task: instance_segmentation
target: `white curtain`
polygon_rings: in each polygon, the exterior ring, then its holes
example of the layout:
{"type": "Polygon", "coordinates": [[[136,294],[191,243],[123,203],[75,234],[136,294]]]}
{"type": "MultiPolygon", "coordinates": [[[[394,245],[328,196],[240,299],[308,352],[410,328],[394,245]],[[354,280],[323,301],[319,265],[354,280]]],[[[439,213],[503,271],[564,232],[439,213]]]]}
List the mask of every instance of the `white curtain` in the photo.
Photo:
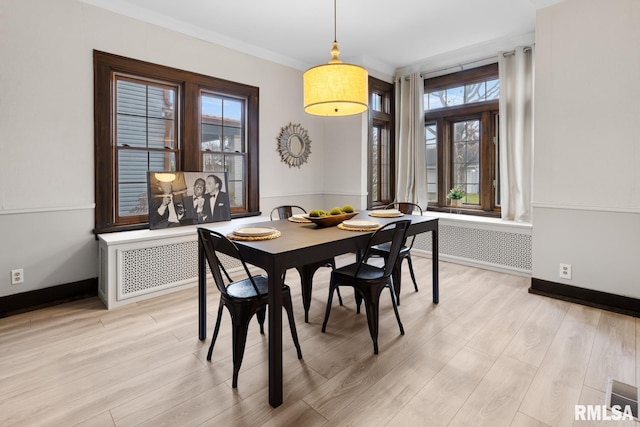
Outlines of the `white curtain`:
{"type": "Polygon", "coordinates": [[[533,154],[533,85],[534,53],[533,48],[525,47],[518,47],[512,52],[499,54],[500,96],[499,104],[500,112],[499,139],[500,183],[502,219],[531,223],[532,174],[533,154]]]}
{"type": "Polygon", "coordinates": [[[423,105],[424,83],[420,73],[412,73],[408,78],[399,76],[396,80],[396,138],[397,178],[396,201],[417,203],[426,210],[427,202],[426,153],[424,131],[424,109],[423,105]]]}

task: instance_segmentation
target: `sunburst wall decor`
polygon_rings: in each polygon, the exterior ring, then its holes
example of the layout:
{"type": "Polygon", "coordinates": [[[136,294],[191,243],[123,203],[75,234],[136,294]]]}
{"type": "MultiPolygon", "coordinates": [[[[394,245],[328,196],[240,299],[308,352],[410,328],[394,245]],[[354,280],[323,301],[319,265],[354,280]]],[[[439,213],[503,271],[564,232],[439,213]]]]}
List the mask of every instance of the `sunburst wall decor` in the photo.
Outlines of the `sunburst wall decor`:
{"type": "Polygon", "coordinates": [[[295,124],[289,123],[288,125],[283,127],[277,139],[277,150],[280,154],[282,161],[288,164],[289,167],[295,166],[299,168],[303,164],[306,162],[308,157],[311,152],[310,147],[311,141],[306,130],[299,124],[295,124]]]}

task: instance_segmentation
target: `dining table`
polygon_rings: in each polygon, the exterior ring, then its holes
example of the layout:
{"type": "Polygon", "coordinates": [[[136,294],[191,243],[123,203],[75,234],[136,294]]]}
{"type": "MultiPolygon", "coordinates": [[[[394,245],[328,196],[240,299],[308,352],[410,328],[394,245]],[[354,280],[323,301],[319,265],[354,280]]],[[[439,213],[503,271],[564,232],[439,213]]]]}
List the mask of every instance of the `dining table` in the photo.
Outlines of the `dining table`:
{"type": "MultiPolygon", "coordinates": [[[[282,315],[282,292],[276,292],[283,286],[283,273],[290,268],[303,268],[331,257],[349,253],[359,253],[366,248],[374,230],[354,231],[341,228],[337,226],[319,227],[315,224],[295,222],[287,219],[277,221],[259,222],[249,224],[243,223],[241,227],[273,227],[279,232],[277,238],[262,240],[234,240],[245,262],[263,269],[268,277],[269,296],[268,325],[269,365],[269,402],[272,407],[278,407],[283,401],[282,315]]],[[[367,209],[359,212],[353,219],[372,220],[384,225],[399,219],[411,219],[411,224],[408,230],[408,235],[414,235],[431,231],[432,239],[432,303],[439,303],[438,264],[438,218],[429,216],[405,215],[401,218],[372,217],[367,209]]],[[[198,327],[200,340],[206,340],[206,292],[206,256],[200,244],[198,250],[198,327]]],[[[238,225],[228,224],[216,227],[214,223],[202,226],[213,229],[225,235],[232,236],[238,225]]],[[[391,230],[376,235],[377,244],[391,239],[391,230]]],[[[301,275],[301,280],[312,280],[308,275],[301,275]]]]}

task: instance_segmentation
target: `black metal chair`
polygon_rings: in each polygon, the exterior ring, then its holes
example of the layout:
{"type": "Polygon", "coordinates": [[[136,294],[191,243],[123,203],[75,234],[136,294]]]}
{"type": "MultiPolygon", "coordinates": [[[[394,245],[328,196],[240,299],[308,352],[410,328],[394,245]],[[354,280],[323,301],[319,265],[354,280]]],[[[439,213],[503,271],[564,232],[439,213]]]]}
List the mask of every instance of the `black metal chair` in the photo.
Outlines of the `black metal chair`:
{"type": "MultiPolygon", "coordinates": [[[[314,275],[318,268],[323,267],[330,267],[335,270],[335,257],[322,261],[306,265],[302,267],[296,267],[301,277],[303,306],[304,310],[305,323],[308,323],[308,314],[311,302],[312,286],[312,280],[314,275]]],[[[305,209],[296,205],[282,205],[272,209],[270,216],[271,220],[274,221],[274,213],[277,213],[277,219],[287,219],[293,216],[295,209],[305,214],[307,213],[305,209]]],[[[338,296],[340,305],[343,305],[342,298],[338,290],[338,296]]],[[[286,270],[283,276],[283,282],[286,276],[286,270]]]]}
{"type": "Polygon", "coordinates": [[[296,210],[303,214],[307,213],[305,209],[299,206],[295,205],[281,205],[273,208],[270,215],[270,218],[273,222],[274,218],[274,213],[278,213],[275,219],[286,219],[292,217],[296,210]]]}
{"type": "MultiPolygon", "coordinates": [[[[418,287],[413,267],[411,256],[411,250],[414,244],[415,236],[411,236],[406,238],[400,251],[397,262],[397,268],[394,272],[395,276],[395,288],[397,295],[397,301],[400,305],[400,290],[401,286],[400,273],[400,266],[403,260],[406,259],[409,267],[410,275],[414,285],[415,292],[418,292],[418,287]]],[[[386,205],[385,209],[396,209],[405,214],[416,214],[423,215],[423,210],[419,205],[408,202],[397,202],[386,205]]],[[[378,256],[387,259],[389,252],[390,246],[389,242],[373,246],[371,249],[370,256],[378,256]]]]}
{"type": "Polygon", "coordinates": [[[400,220],[390,223],[377,230],[370,238],[366,250],[358,262],[335,269],[331,275],[329,294],[322,331],[325,332],[331,309],[333,293],[340,286],[352,286],[359,298],[356,298],[357,304],[357,313],[360,313],[360,305],[364,298],[369,330],[374,346],[374,354],[378,354],[379,301],[381,293],[385,288],[389,288],[393,307],[400,330],[400,334],[404,336],[404,330],[398,312],[394,282],[392,273],[401,248],[406,237],[408,228],[411,224],[411,220],[400,220]],[[366,263],[370,250],[379,239],[380,234],[391,229],[393,233],[388,254],[383,267],[374,266],[366,263]]]}
{"type": "MultiPolygon", "coordinates": [[[[202,228],[198,228],[199,245],[204,248],[207,260],[217,287],[220,292],[220,302],[214,332],[207,356],[207,361],[211,360],[213,350],[219,331],[224,306],[228,308],[232,319],[233,365],[233,374],[232,387],[237,388],[238,374],[242,363],[245,347],[248,327],[252,316],[256,315],[260,328],[260,333],[264,335],[264,325],[266,310],[268,303],[268,276],[260,275],[252,276],[237,246],[223,235],[215,231],[202,228]],[[240,260],[247,278],[233,281],[220,261],[217,252],[223,248],[234,253],[234,257],[240,260]]],[[[302,359],[302,355],[298,339],[293,313],[290,289],[287,285],[283,284],[282,291],[282,304],[287,313],[292,336],[297,352],[298,358],[302,359]]]]}

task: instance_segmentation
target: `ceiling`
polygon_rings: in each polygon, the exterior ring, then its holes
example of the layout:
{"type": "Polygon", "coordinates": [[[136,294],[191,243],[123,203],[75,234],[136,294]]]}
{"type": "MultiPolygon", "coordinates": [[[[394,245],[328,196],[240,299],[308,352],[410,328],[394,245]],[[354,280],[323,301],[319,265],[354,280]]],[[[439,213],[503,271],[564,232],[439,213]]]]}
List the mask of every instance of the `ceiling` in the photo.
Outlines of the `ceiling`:
{"type": "MultiPolygon", "coordinates": [[[[473,46],[534,33],[536,10],[563,0],[395,0],[337,0],[337,37],[343,61],[371,67],[390,74],[397,69],[422,63],[433,57],[473,46]]],[[[334,34],[334,1],[328,0],[80,0],[87,3],[245,52],[302,70],[328,61],[334,34]]]]}

